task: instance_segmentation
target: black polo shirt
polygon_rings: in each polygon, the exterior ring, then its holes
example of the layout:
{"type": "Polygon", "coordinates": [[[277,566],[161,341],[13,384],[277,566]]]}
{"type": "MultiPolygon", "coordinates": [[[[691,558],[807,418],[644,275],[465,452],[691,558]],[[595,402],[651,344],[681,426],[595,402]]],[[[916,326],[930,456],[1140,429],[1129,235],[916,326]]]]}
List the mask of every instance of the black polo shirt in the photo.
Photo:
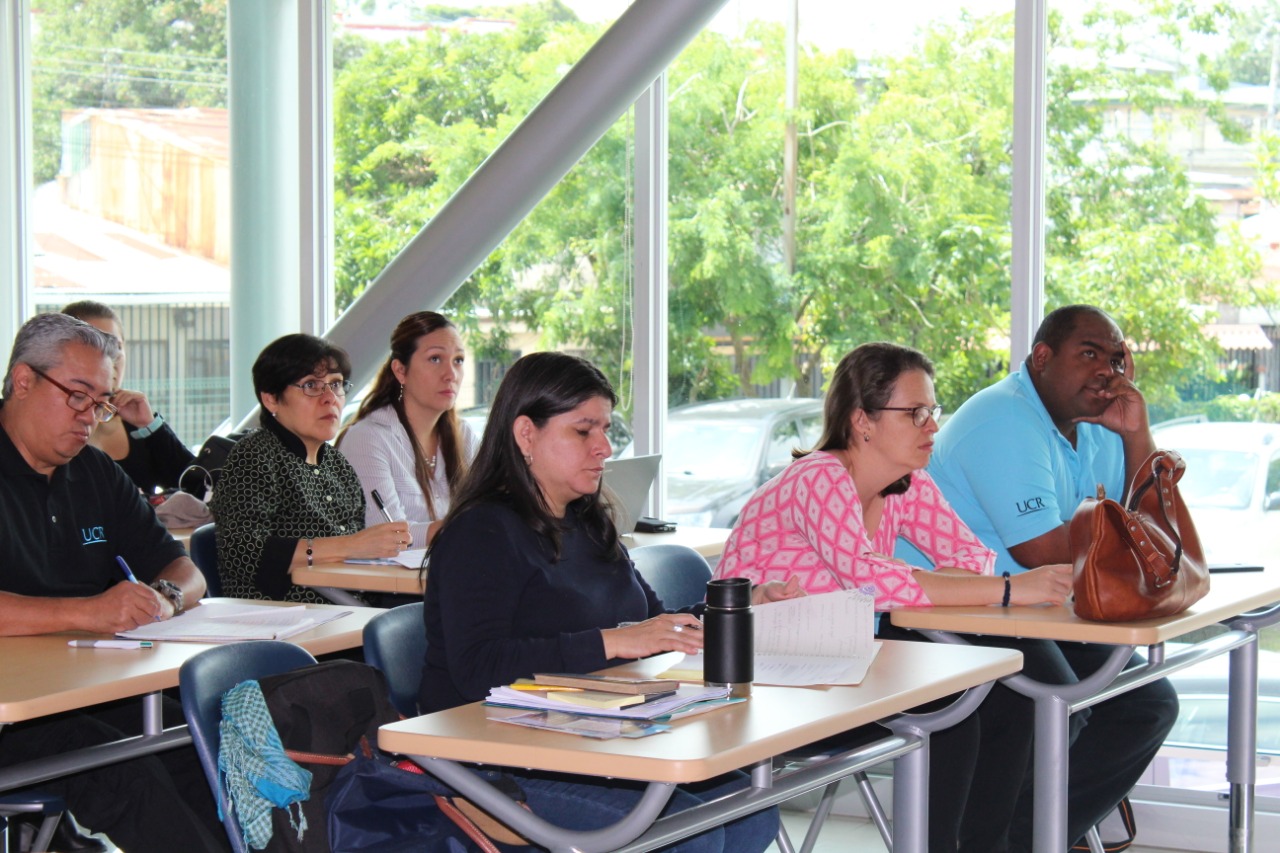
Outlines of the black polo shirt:
{"type": "Polygon", "coordinates": [[[49,479],[28,465],[4,430],[0,426],[0,590],[31,596],[92,596],[125,579],[116,557],[123,556],[140,582],[151,582],[171,561],[186,555],[182,546],[171,537],[125,473],[106,454],[93,447],[85,447],[72,461],[56,469],[49,479]]]}

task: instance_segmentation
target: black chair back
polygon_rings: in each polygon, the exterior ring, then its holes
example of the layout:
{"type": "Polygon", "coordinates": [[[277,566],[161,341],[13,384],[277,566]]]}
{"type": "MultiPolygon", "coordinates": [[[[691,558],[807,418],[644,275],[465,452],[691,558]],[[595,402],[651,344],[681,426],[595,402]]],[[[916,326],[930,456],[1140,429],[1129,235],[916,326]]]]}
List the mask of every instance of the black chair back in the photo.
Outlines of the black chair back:
{"type": "Polygon", "coordinates": [[[206,597],[221,597],[221,582],[218,568],[215,524],[209,523],[197,528],[191,535],[188,547],[189,555],[206,579],[206,597]]]}

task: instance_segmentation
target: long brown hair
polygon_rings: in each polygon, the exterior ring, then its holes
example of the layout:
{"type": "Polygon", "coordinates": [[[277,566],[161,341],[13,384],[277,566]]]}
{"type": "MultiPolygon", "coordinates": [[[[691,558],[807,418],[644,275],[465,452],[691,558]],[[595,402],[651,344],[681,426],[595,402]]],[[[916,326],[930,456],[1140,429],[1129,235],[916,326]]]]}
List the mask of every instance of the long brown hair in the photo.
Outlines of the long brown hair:
{"type": "MultiPolygon", "coordinates": [[[[878,418],[877,412],[888,404],[898,378],[907,371],[918,370],[933,378],[934,367],[931,361],[918,350],[888,342],[870,342],[858,346],[841,359],[830,381],[824,402],[823,433],[815,449],[826,451],[846,450],[854,441],[851,420],[855,410],[862,409],[873,419],[878,418]]],[[[906,493],[911,481],[908,474],[881,490],[881,496],[906,493]]],[[[793,457],[800,458],[810,451],[793,451],[793,457]]]]}
{"type": "MultiPolygon", "coordinates": [[[[393,330],[390,340],[391,354],[379,371],[371,391],[363,400],[352,423],[356,423],[383,407],[390,406],[395,412],[410,441],[414,457],[415,478],[424,494],[429,514],[435,516],[427,457],[406,417],[401,386],[392,369],[392,361],[400,361],[407,370],[421,338],[443,328],[457,329],[444,315],[431,311],[419,311],[404,317],[393,330]]],[[[466,466],[461,445],[460,424],[455,408],[450,408],[441,414],[435,428],[441,454],[444,458],[446,479],[450,494],[454,494],[464,475],[466,466]]],[[[339,447],[346,430],[338,440],[339,447]]]]}

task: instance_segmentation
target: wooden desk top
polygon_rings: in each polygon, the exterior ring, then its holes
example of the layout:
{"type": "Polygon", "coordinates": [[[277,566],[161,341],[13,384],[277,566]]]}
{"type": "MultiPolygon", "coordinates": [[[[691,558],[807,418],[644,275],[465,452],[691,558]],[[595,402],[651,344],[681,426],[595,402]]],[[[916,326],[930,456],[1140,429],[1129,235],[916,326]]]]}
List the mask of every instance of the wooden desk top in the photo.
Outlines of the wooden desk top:
{"type": "MultiPolygon", "coordinates": [[[[597,740],[516,726],[486,719],[486,713],[520,713],[472,704],[383,726],[380,730],[379,746],[393,752],[475,762],[650,781],[682,783],[703,780],[783,753],[1021,669],[1021,654],[1005,650],[886,640],[862,686],[815,689],[756,686],[749,701],[675,722],[671,731],[640,739],[597,740]]],[[[610,670],[639,675],[661,672],[679,659],[672,653],[610,670]]]]}
{"type": "Polygon", "coordinates": [[[949,632],[1139,646],[1161,643],[1246,612],[1267,606],[1280,600],[1280,572],[1272,570],[1263,572],[1213,574],[1209,594],[1186,612],[1175,616],[1124,623],[1089,622],[1075,616],[1069,603],[1061,606],[1023,606],[1004,608],[993,606],[910,608],[891,611],[892,624],[906,628],[943,630],[949,632]]]}
{"type": "MultiPolygon", "coordinates": [[[[326,563],[308,567],[297,567],[291,570],[291,577],[294,583],[310,587],[330,587],[335,589],[421,595],[424,591],[418,570],[392,565],[371,565],[340,563],[326,563]]],[[[673,533],[632,534],[622,537],[624,545],[629,549],[653,544],[668,543],[689,545],[705,557],[719,556],[731,530],[724,528],[679,528],[673,533]]]]}
{"type": "Polygon", "coordinates": [[[309,567],[294,567],[290,573],[294,584],[310,587],[330,587],[336,589],[422,595],[424,590],[419,568],[410,569],[397,565],[373,565],[338,563],[324,563],[309,567]]]}
{"type": "Polygon", "coordinates": [[[678,526],[675,531],[668,533],[633,533],[622,536],[623,544],[629,549],[648,545],[665,543],[686,545],[695,549],[704,557],[717,557],[722,554],[731,529],[727,528],[705,528],[678,526]]]}
{"type": "MultiPolygon", "coordinates": [[[[188,659],[211,645],[182,642],[157,642],[152,650],[79,649],[67,647],[71,638],[108,638],[79,631],[49,635],[0,638],[0,723],[12,723],[122,698],[129,698],[177,686],[179,667],[188,659]]],[[[362,629],[381,609],[307,605],[353,611],[350,615],[328,622],[288,640],[318,655],[362,646],[362,629]]]]}

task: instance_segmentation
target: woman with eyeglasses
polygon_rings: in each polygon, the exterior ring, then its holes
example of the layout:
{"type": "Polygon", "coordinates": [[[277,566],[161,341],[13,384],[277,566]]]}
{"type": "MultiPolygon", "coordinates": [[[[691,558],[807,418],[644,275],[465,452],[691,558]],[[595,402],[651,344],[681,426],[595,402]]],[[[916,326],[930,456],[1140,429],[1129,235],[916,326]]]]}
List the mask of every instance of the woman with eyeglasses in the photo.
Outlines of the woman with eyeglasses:
{"type": "MultiPolygon", "coordinates": [[[[873,593],[877,613],[907,606],[1062,604],[1072,588],[1072,566],[1064,564],[1047,565],[1015,576],[994,577],[995,556],[956,515],[926,471],[941,411],[935,399],[932,363],[918,350],[878,341],[861,345],[840,360],[824,400],[823,431],[816,450],[792,452],[797,460],[755,492],[743,508],[715,574],[720,577],[747,577],[758,583],[796,578],[810,595],[852,588],[873,593]],[[934,561],[935,569],[926,571],[893,558],[897,538],[904,537],[934,561]]],[[[929,853],[968,850],[961,838],[962,818],[998,822],[1019,796],[1019,790],[971,790],[983,708],[962,723],[931,738],[929,853]]],[[[1011,752],[1031,750],[1032,721],[1030,703],[998,684],[986,701],[1025,705],[1024,726],[1010,726],[1007,744],[1011,752]]],[[[891,639],[922,639],[880,618],[876,636],[891,639]]]]}
{"type": "Polygon", "coordinates": [[[413,544],[407,522],[400,520],[365,527],[365,498],[358,477],[341,452],[326,444],[337,435],[345,398],[350,389],[350,362],[346,352],[327,340],[303,333],[281,337],[264,348],[252,368],[254,387],[262,408],[259,429],[237,442],[228,457],[210,503],[216,522],[219,570],[225,595],[242,598],[322,603],[326,600],[313,590],[291,583],[290,572],[296,567],[355,558],[393,557],[413,544]]]}

